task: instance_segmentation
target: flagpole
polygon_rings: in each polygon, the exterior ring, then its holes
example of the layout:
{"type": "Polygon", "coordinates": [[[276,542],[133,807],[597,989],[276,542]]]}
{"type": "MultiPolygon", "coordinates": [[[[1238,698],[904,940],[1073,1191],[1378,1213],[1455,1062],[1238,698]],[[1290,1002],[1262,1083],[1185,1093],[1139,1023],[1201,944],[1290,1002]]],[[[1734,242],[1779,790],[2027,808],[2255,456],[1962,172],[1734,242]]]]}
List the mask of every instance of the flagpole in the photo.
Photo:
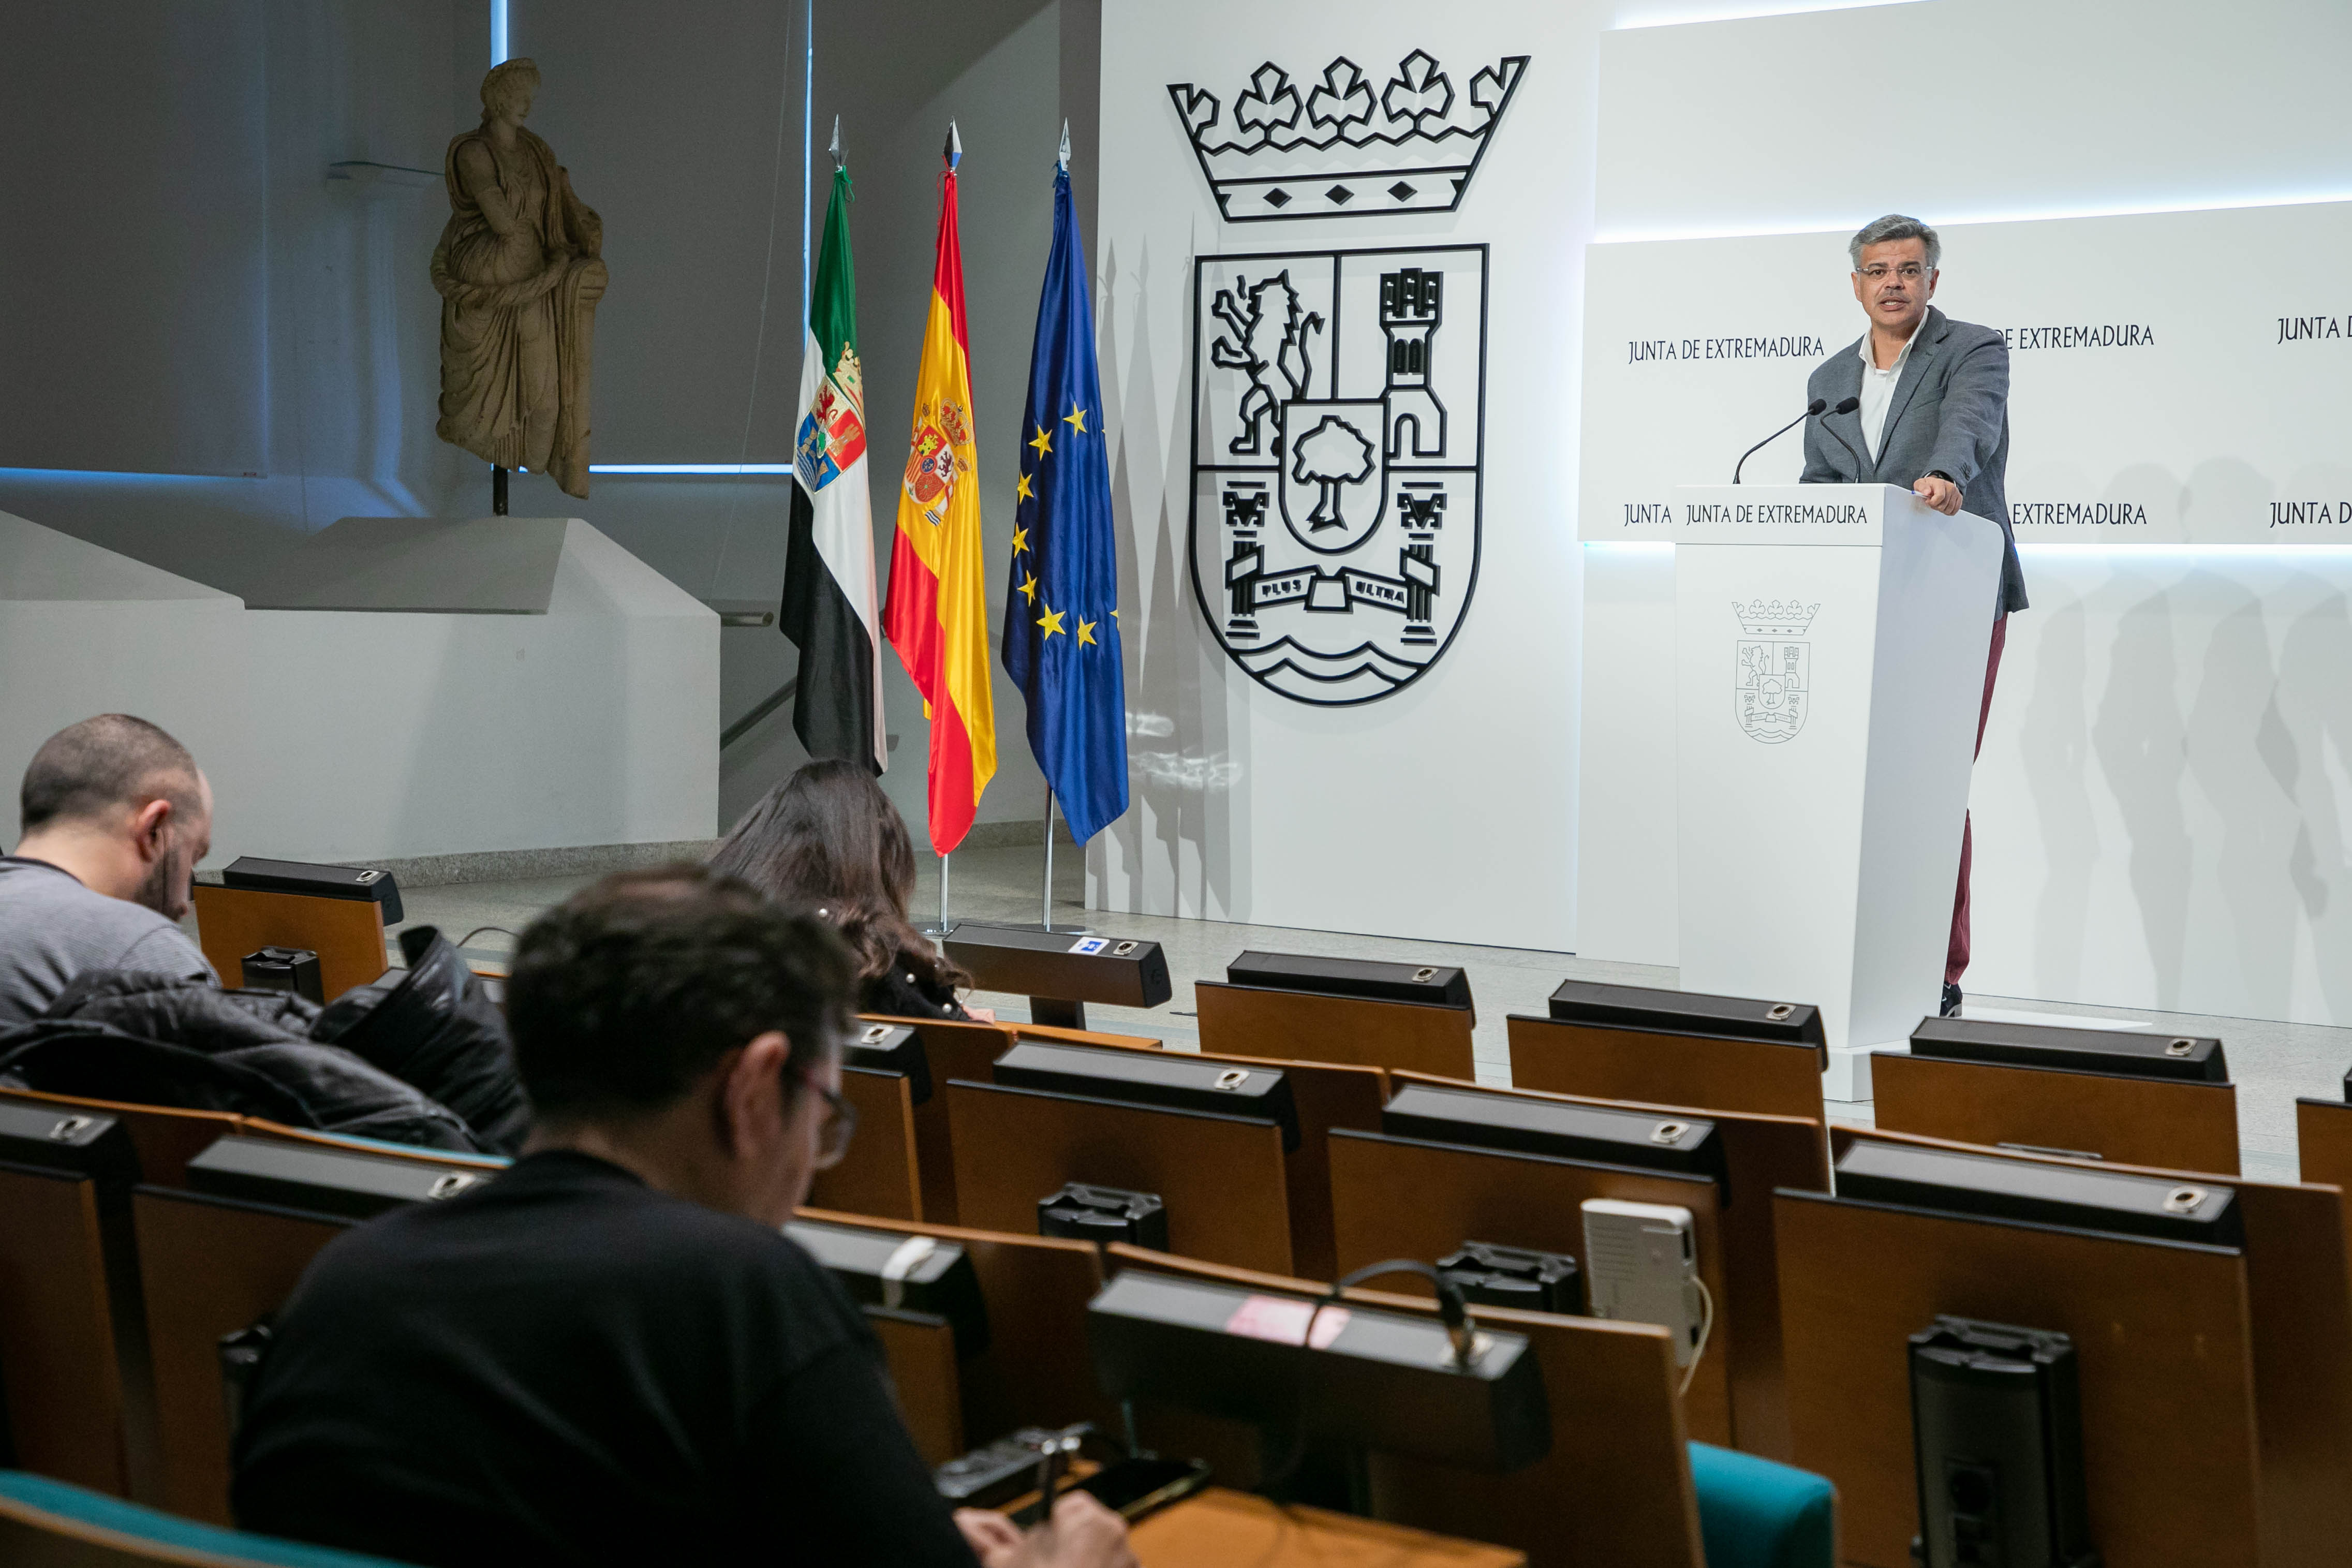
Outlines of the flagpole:
{"type": "Polygon", "coordinates": [[[1049,783],[1046,790],[1044,823],[1045,872],[1040,929],[1048,933],[1054,930],[1052,920],[1054,842],[1053,827],[1054,818],[1054,795],[1049,783]]]}

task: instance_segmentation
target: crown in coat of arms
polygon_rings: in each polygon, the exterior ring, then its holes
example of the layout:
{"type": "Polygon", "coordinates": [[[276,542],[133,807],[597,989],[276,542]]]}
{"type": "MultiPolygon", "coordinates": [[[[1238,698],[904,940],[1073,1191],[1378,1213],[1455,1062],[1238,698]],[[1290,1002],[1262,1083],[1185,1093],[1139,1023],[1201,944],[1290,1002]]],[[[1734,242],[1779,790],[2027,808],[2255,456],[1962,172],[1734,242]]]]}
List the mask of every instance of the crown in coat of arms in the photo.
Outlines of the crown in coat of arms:
{"type": "Polygon", "coordinates": [[[1789,637],[1803,636],[1820,607],[1818,604],[1805,605],[1797,601],[1764,601],[1759,598],[1743,606],[1734,602],[1734,609],[1743,632],[1748,635],[1789,637]]]}
{"type": "Polygon", "coordinates": [[[1217,96],[1191,83],[1170,84],[1169,91],[1226,221],[1455,211],[1530,58],[1520,54],[1479,69],[1462,90],[1425,51],[1415,50],[1399,63],[1395,76],[1378,89],[1353,61],[1337,58],[1304,93],[1283,68],[1269,61],[1260,66],[1233,100],[1229,118],[1217,96]]]}

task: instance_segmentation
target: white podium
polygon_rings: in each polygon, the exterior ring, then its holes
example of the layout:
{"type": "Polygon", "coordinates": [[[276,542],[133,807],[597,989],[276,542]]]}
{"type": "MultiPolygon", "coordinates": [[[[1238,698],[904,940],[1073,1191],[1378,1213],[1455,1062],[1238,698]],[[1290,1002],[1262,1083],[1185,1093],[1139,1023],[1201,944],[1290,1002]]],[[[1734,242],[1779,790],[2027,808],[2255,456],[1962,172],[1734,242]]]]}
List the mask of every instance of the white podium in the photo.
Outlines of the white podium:
{"type": "Polygon", "coordinates": [[[1938,1005],[2002,548],[1997,525],[1967,513],[1946,518],[1895,486],[1682,487],[1675,495],[1680,971],[1683,989],[1818,1004],[1830,1042],[1827,1099],[1867,1100],[1869,1049],[1900,1042],[1938,1005]]]}

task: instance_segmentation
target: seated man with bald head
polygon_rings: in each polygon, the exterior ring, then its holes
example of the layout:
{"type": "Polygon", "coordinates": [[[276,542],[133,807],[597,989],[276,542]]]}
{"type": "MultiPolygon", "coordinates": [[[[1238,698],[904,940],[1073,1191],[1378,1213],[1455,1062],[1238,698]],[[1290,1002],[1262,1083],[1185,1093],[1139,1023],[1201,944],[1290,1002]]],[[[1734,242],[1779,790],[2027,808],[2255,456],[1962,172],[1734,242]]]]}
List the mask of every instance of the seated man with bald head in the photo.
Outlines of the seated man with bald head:
{"type": "Polygon", "coordinates": [[[209,850],[213,803],[209,784],[186,749],[160,727],[129,715],[107,713],[68,727],[45,742],[26,772],[20,792],[20,837],[14,854],[0,857],[0,1029],[40,1016],[79,973],[110,969],[215,981],[213,967],[175,922],[188,912],[194,868],[209,850]]]}

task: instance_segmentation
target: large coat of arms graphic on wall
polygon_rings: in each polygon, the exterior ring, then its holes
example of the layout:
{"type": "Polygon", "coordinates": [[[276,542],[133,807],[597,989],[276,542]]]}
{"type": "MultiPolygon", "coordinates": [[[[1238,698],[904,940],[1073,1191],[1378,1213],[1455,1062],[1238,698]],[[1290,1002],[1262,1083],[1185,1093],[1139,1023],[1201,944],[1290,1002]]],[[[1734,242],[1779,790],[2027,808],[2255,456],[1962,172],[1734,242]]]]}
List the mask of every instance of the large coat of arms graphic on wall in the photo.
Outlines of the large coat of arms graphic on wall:
{"type": "Polygon", "coordinates": [[[1195,258],[1191,548],[1195,595],[1227,655],[1265,687],[1301,702],[1343,706],[1383,698],[1417,678],[1445,652],[1475,588],[1479,551],[1487,275],[1487,247],[1475,245],[1204,257],[1195,258]]]}

